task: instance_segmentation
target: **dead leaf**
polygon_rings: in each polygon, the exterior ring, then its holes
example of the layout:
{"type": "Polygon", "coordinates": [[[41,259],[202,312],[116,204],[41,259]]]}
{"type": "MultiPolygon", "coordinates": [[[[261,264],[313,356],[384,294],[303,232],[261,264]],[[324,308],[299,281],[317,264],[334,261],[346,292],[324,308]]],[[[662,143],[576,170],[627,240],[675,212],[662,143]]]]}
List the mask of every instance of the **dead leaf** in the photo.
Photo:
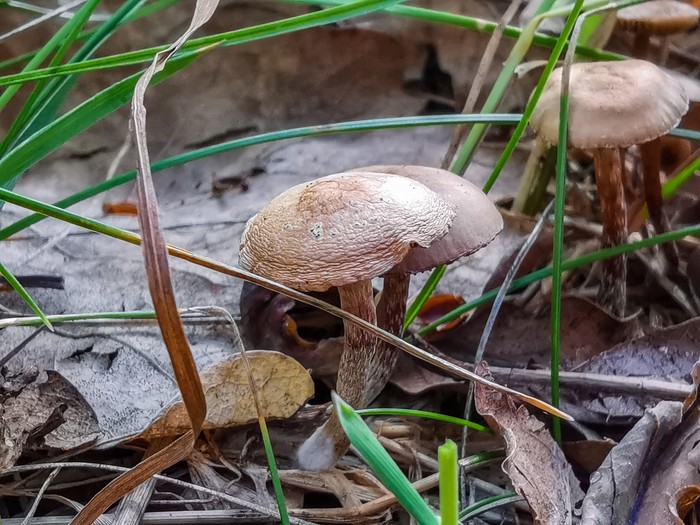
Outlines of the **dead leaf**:
{"type": "Polygon", "coordinates": [[[700,318],[690,320],[617,345],[593,357],[578,367],[576,371],[615,375],[640,376],[651,378],[675,379],[690,382],[689,372],[700,358],[700,318]]]}
{"type": "MultiPolygon", "coordinates": [[[[314,393],[313,382],[307,370],[294,360],[279,352],[259,350],[247,352],[260,403],[265,409],[266,419],[284,419],[293,415],[314,393]]],[[[203,429],[226,428],[244,425],[256,422],[258,417],[242,354],[238,354],[229,359],[216,363],[201,373],[201,379],[207,404],[208,412],[203,424],[203,429]]],[[[164,413],[139,437],[150,439],[154,437],[179,435],[189,430],[189,422],[182,400],[164,409],[164,413]]]]}
{"type": "Polygon", "coordinates": [[[672,497],[669,503],[670,510],[672,514],[676,519],[676,525],[685,525],[683,520],[687,514],[693,507],[700,497],[700,485],[691,485],[676,492],[672,497]]]}
{"type": "MultiPolygon", "coordinates": [[[[505,301],[501,308],[486,348],[486,354],[491,362],[506,365],[524,365],[534,363],[544,366],[550,366],[550,320],[549,309],[535,313],[516,304],[505,301]]],[[[625,334],[624,323],[612,317],[594,303],[582,298],[567,296],[562,299],[562,328],[561,349],[563,366],[567,369],[609,348],[624,339],[625,334]]],[[[446,333],[443,339],[434,344],[439,350],[462,361],[470,362],[479,342],[484,327],[490,312],[489,308],[478,310],[466,323],[446,333]]]]}
{"type": "Polygon", "coordinates": [[[572,463],[580,468],[589,475],[599,468],[611,450],[617,444],[609,439],[601,439],[598,440],[566,441],[561,445],[567,457],[572,463]]]}
{"type": "MultiPolygon", "coordinates": [[[[507,456],[502,465],[503,470],[509,477],[516,491],[523,496],[531,507],[535,524],[572,524],[575,505],[582,499],[583,495],[576,478],[562,451],[554,441],[543,423],[530,415],[523,405],[516,406],[512,397],[494,391],[476,383],[475,403],[477,410],[486,420],[493,431],[502,436],[505,442],[507,456]]],[[[485,362],[477,366],[477,372],[486,377],[491,377],[485,362]]]]}
{"type": "MultiPolygon", "coordinates": [[[[627,523],[634,507],[638,489],[643,483],[645,474],[654,468],[655,456],[668,440],[680,422],[682,405],[677,402],[662,401],[656,407],[647,410],[642,418],[609,454],[599,469],[591,475],[590,481],[591,485],[583,501],[581,525],[622,525],[627,523]]],[[[649,523],[670,523],[668,520],[649,523]]]]}
{"type": "Polygon", "coordinates": [[[2,446],[0,448],[0,471],[12,467],[27,446],[68,450],[95,440],[99,434],[99,425],[95,413],[74,386],[58,373],[54,371],[44,371],[33,382],[27,385],[17,394],[7,398],[0,406],[0,433],[2,446]]]}
{"type": "Polygon", "coordinates": [[[646,479],[635,504],[637,510],[634,520],[630,520],[631,525],[650,525],[678,523],[679,511],[676,507],[679,501],[684,508],[684,492],[690,487],[700,484],[700,407],[696,404],[690,412],[686,413],[682,421],[664,441],[657,454],[649,458],[643,468],[646,479]]]}

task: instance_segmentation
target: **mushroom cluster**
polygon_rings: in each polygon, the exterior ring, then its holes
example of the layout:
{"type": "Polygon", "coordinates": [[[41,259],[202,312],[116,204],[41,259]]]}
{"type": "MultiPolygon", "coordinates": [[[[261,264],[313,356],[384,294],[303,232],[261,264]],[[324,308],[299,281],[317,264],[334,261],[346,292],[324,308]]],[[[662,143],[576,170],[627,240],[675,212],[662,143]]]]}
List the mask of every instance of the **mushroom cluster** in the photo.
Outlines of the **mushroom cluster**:
{"type": "MultiPolygon", "coordinates": [[[[412,166],[373,166],[355,171],[332,175],[293,187],[273,200],[247,223],[241,241],[239,261],[243,268],[303,291],[324,291],[332,287],[338,287],[342,308],[397,335],[402,333],[410,275],[453,261],[488,244],[502,228],[502,219],[496,208],[480,190],[460,177],[442,170],[412,166]],[[384,276],[384,288],[377,307],[373,298],[372,278],[384,276]]],[[[339,395],[356,408],[363,408],[385,386],[395,366],[398,351],[348,322],[344,324],[345,339],[336,385],[339,395]]],[[[296,456],[301,468],[315,470],[330,469],[347,450],[349,443],[336,416],[332,415],[300,448],[296,456]]]]}
{"type": "MultiPolygon", "coordinates": [[[[570,74],[570,103],[569,146],[589,151],[594,159],[596,182],[601,204],[601,216],[603,227],[603,243],[606,248],[627,242],[627,211],[623,182],[623,152],[630,146],[639,145],[643,164],[644,190],[651,220],[657,231],[663,231],[662,200],[659,167],[659,138],[676,126],[688,109],[688,97],[680,82],[653,64],[642,60],[629,60],[616,62],[577,63],[572,66],[570,74]]],[[[562,71],[560,67],[552,73],[531,119],[531,126],[544,141],[553,146],[558,144],[559,117],[562,71]]],[[[624,316],[626,300],[626,263],[624,254],[604,262],[598,301],[615,315],[624,316]]]]}

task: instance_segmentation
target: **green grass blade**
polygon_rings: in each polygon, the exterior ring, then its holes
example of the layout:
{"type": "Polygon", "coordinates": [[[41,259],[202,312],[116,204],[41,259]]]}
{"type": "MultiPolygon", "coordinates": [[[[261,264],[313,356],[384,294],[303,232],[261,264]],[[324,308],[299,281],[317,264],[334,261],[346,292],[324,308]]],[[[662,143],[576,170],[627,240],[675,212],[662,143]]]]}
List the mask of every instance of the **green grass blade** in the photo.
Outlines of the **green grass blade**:
{"type": "Polygon", "coordinates": [[[358,451],[385,487],[395,495],[403,508],[413,516],[420,525],[439,525],[439,519],[432,511],[379,442],[369,428],[355,411],[337,395],[333,392],[333,403],[342,426],[352,444],[358,451]]]}
{"type": "MultiPolygon", "coordinates": [[[[9,149],[23,130],[31,132],[32,129],[36,129],[48,121],[48,116],[44,115],[42,109],[38,108],[41,103],[54,89],[54,81],[46,79],[39,81],[28,98],[18,116],[14,121],[7,135],[0,145],[0,158],[9,149]],[[33,126],[32,122],[37,122],[33,126]]],[[[80,31],[100,2],[100,0],[88,0],[76,14],[67,21],[65,25],[71,26],[65,37],[59,44],[57,49],[49,64],[49,68],[58,65],[73,44],[80,31]]]]}
{"type": "MultiPolygon", "coordinates": [[[[0,199],[17,206],[98,233],[135,245],[140,244],[140,237],[135,233],[100,222],[37,200],[16,193],[6,189],[0,188],[0,199]]],[[[572,270],[623,254],[669,242],[676,241],[688,236],[700,236],[700,223],[630,243],[607,248],[586,254],[577,258],[564,261],[562,265],[562,271],[572,270]]],[[[497,295],[499,287],[484,294],[480,297],[455,309],[417,332],[420,335],[433,330],[443,323],[450,322],[467,312],[477,307],[492,301],[497,295]]],[[[510,290],[515,291],[552,275],[552,267],[538,270],[513,281],[510,290]]]]}
{"type": "Polygon", "coordinates": [[[433,412],[420,410],[391,408],[372,408],[368,409],[355,410],[361,417],[378,416],[389,416],[416,417],[435,420],[467,427],[481,432],[492,433],[489,428],[465,419],[455,417],[433,412]]]}
{"type": "Polygon", "coordinates": [[[522,497],[515,493],[510,492],[504,494],[490,497],[480,501],[466,508],[460,514],[460,521],[465,521],[478,516],[490,510],[516,502],[523,501],[522,497]]]}
{"type": "MultiPolygon", "coordinates": [[[[367,14],[397,3],[401,0],[357,0],[357,1],[332,8],[215,35],[189,40],[173,58],[176,58],[185,53],[215,46],[232,46],[323,25],[339,22],[350,18],[367,14]]],[[[0,86],[14,85],[56,76],[82,72],[93,71],[143,63],[152,60],[155,54],[168,48],[168,46],[159,46],[137,51],[84,61],[76,64],[70,64],[0,77],[0,86]]]]}
{"type": "Polygon", "coordinates": [[[700,156],[693,161],[677,175],[672,179],[663,184],[662,188],[663,190],[663,195],[665,199],[669,198],[675,194],[696,172],[700,170],[700,156]]]}
{"type": "Polygon", "coordinates": [[[434,269],[426,282],[423,286],[414,300],[407,309],[406,316],[404,322],[404,331],[408,330],[410,326],[416,318],[425,304],[436,288],[446,271],[447,266],[443,264],[434,269]]]}
{"type": "Polygon", "coordinates": [[[24,301],[41,320],[45,326],[51,330],[53,330],[51,323],[35,301],[23,286],[5,266],[0,261],[0,274],[6,281],[24,301]]]}
{"type": "Polygon", "coordinates": [[[457,525],[459,518],[458,472],[458,461],[457,447],[454,441],[448,439],[445,443],[438,448],[439,484],[439,489],[441,525],[457,525]]]}
{"type": "MultiPolygon", "coordinates": [[[[700,225],[692,225],[673,231],[643,239],[627,244],[615,246],[592,252],[576,258],[562,261],[561,271],[573,270],[626,253],[682,239],[687,236],[700,236],[700,225]]],[[[495,288],[475,299],[456,308],[428,325],[417,331],[418,336],[433,331],[442,324],[451,322],[468,312],[478,307],[489,303],[494,300],[500,288],[495,288]]],[[[553,271],[551,266],[531,273],[514,280],[508,292],[512,292],[522,289],[530,284],[552,276],[553,271]]]]}
{"type": "Polygon", "coordinates": [[[524,111],[523,116],[513,132],[509,141],[483,188],[484,192],[488,193],[506,165],[525,131],[537,103],[544,89],[545,85],[557,63],[581,10],[581,2],[577,2],[567,18],[565,25],[557,42],[549,57],[546,65],[524,111]]]}
{"type": "MultiPolygon", "coordinates": [[[[70,34],[73,29],[74,23],[70,21],[64,24],[34,56],[19,75],[29,75],[33,74],[39,65],[53,53],[70,34]]],[[[0,112],[6,106],[9,101],[17,92],[21,87],[19,84],[6,88],[0,97],[0,112]]]]}
{"type": "MultiPolygon", "coordinates": [[[[152,164],[151,168],[154,173],[214,155],[240,148],[281,140],[297,138],[345,133],[392,129],[403,129],[409,127],[441,125],[452,125],[477,122],[488,122],[492,124],[506,125],[518,123],[520,116],[516,114],[475,114],[473,115],[447,115],[374,119],[336,123],[317,126],[310,126],[265,133],[221,143],[160,160],[152,164]]],[[[132,170],[80,191],[55,203],[57,207],[65,208],[135,179],[137,173],[132,170]]],[[[44,216],[36,214],[21,219],[0,230],[0,241],[42,220],[44,216]]]]}
{"type": "MultiPolygon", "coordinates": [[[[537,27],[546,17],[563,16],[570,16],[571,6],[559,9],[551,10],[535,17],[527,24],[510,53],[482,109],[485,112],[494,112],[498,106],[514,74],[516,68],[520,63],[531,46],[537,27]]],[[[487,129],[486,125],[474,125],[457,154],[452,167],[452,171],[459,174],[464,173],[472,158],[487,129]]],[[[592,0],[585,4],[588,8],[597,7],[602,4],[603,0],[592,0]]]]}
{"type": "MultiPolygon", "coordinates": [[[[21,174],[28,168],[95,123],[131,100],[134,87],[142,73],[137,73],[109,87],[67,113],[63,115],[47,126],[30,136],[0,159],[0,184],[5,184],[21,174]]],[[[170,61],[162,72],[154,77],[153,83],[158,83],[188,65],[202,53],[191,53],[170,61]]]]}
{"type": "MultiPolygon", "coordinates": [[[[21,130],[18,137],[18,142],[42,128],[52,121],[71,90],[77,81],[78,75],[70,75],[59,79],[51,79],[45,88],[41,92],[39,99],[29,107],[25,106],[30,114],[24,117],[21,130]]],[[[88,40],[76,53],[68,63],[78,63],[90,57],[124,21],[128,16],[132,15],[145,0],[127,0],[121,7],[90,36],[88,40]]],[[[12,129],[2,144],[11,147],[15,142],[15,136],[12,129]]],[[[77,30],[73,40],[79,36],[77,30]]]]}
{"type": "MultiPolygon", "coordinates": [[[[456,14],[449,12],[418,7],[401,5],[384,9],[383,11],[401,16],[430,22],[450,25],[477,32],[489,34],[494,32],[498,24],[488,20],[456,14]]],[[[578,46],[577,55],[587,58],[598,60],[620,60],[625,59],[624,55],[582,46],[578,46]]],[[[334,6],[346,4],[345,0],[280,0],[286,2],[310,5],[334,6]]],[[[556,45],[557,38],[542,34],[535,33],[532,41],[533,45],[551,49],[556,45]]],[[[522,33],[522,29],[512,26],[506,26],[503,35],[509,38],[517,39],[522,33]]]]}
{"type": "MultiPolygon", "coordinates": [[[[134,13],[122,21],[122,24],[131,21],[146,17],[158,12],[167,7],[175,3],[179,0],[157,0],[149,4],[140,8],[134,13]]],[[[32,51],[16,57],[0,61],[0,70],[5,69],[30,60],[36,55],[37,51],[32,51]]],[[[78,40],[83,40],[95,34],[100,28],[89,29],[83,32],[78,36],[78,40]]]]}
{"type": "Polygon", "coordinates": [[[289,525],[290,521],[283,490],[281,480],[277,466],[276,460],[265,419],[259,416],[258,420],[262,438],[265,453],[275,494],[275,498],[278,506],[278,511],[280,515],[280,523],[283,525],[289,525]]]}

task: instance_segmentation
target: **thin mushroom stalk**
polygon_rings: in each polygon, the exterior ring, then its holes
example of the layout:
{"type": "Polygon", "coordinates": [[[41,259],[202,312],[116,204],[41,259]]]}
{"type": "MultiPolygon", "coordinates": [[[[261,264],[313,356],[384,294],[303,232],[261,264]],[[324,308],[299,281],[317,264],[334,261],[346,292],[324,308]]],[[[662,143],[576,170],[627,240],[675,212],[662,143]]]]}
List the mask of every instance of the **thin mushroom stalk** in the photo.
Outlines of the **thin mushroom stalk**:
{"type": "MultiPolygon", "coordinates": [[[[658,138],[640,145],[640,151],[641,155],[645,198],[647,205],[649,216],[656,234],[660,234],[669,231],[670,227],[668,221],[663,212],[663,197],[661,183],[660,165],[661,159],[661,140],[658,138]]],[[[669,263],[674,267],[677,267],[679,259],[675,243],[669,243],[663,248],[669,263]]]]}
{"type": "MultiPolygon", "coordinates": [[[[405,273],[389,273],[383,277],[383,288],[377,308],[377,326],[397,336],[402,338],[410,280],[410,275],[405,273]]],[[[392,345],[380,340],[377,349],[377,353],[369,371],[365,401],[368,404],[380,393],[389,380],[395,368],[401,350],[392,345]]]]}
{"type": "MultiPolygon", "coordinates": [[[[603,229],[602,243],[604,248],[627,243],[627,208],[624,193],[622,165],[619,149],[600,149],[592,150],[594,161],[597,187],[600,198],[603,229]]],[[[615,315],[623,317],[625,313],[626,301],[626,254],[603,261],[602,266],[601,284],[598,294],[598,301],[615,315]]]]}
{"type": "MultiPolygon", "coordinates": [[[[366,391],[371,371],[377,367],[377,348],[379,343],[373,334],[348,322],[344,322],[345,343],[339,366],[336,387],[338,394],[353,407],[358,409],[366,407],[366,391]]],[[[307,470],[324,470],[332,467],[347,450],[350,444],[334,410],[327,421],[312,434],[302,445],[297,452],[297,459],[307,470]]],[[[373,297],[372,284],[369,280],[338,287],[342,309],[359,317],[373,324],[377,324],[377,315],[373,297]]]]}

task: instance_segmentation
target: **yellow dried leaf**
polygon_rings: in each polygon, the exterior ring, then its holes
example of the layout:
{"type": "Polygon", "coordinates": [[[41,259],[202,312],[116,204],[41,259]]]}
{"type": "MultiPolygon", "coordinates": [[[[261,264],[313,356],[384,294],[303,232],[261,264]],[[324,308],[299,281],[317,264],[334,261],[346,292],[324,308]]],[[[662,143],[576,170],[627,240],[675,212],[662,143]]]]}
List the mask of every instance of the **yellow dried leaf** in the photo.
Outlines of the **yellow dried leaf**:
{"type": "MultiPolygon", "coordinates": [[[[259,403],[266,419],[282,419],[290,417],[313,395],[314,389],[312,380],[307,370],[295,360],[281,353],[272,351],[257,350],[247,352],[259,403]]],[[[203,429],[235,427],[256,422],[258,416],[253,396],[249,384],[248,375],[242,354],[237,354],[229,359],[217,363],[200,373],[208,410],[203,429]]],[[[164,409],[160,416],[141,434],[141,438],[149,438],[178,435],[183,433],[189,429],[189,420],[182,401],[178,401],[164,409]]]]}

